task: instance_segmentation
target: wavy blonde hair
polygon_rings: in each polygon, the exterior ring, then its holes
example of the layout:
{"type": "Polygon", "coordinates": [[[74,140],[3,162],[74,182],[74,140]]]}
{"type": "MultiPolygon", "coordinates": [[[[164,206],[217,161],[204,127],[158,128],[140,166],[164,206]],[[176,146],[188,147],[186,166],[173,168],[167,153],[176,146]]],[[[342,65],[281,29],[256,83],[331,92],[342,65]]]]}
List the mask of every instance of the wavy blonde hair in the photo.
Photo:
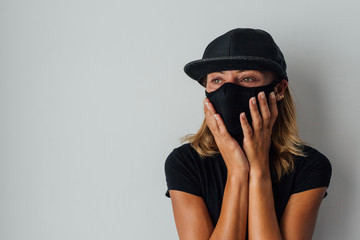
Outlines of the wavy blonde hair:
{"type": "MultiPolygon", "coordinates": [[[[289,90],[289,86],[285,90],[284,97],[282,100],[277,102],[278,112],[278,116],[272,130],[270,154],[270,168],[273,179],[279,181],[284,175],[288,174],[294,170],[294,157],[299,156],[306,157],[302,147],[307,143],[299,138],[296,117],[296,112],[295,105],[289,90]]],[[[180,139],[182,143],[187,141],[193,147],[202,158],[209,157],[216,154],[220,154],[213,135],[208,127],[204,118],[202,125],[196,134],[188,134],[180,139]]],[[[206,87],[206,76],[199,82],[206,87]]]]}

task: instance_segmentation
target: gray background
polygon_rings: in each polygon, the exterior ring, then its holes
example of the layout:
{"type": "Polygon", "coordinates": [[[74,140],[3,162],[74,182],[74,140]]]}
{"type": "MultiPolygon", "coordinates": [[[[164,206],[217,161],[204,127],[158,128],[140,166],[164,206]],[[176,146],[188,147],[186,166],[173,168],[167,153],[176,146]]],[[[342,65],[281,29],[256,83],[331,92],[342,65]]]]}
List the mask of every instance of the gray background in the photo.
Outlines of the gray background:
{"type": "Polygon", "coordinates": [[[216,37],[236,27],[260,28],[270,32],[284,53],[288,64],[289,83],[296,100],[301,137],[327,156],[333,165],[333,174],[327,196],[322,203],[313,239],[357,239],[360,210],[359,177],[359,122],[360,118],[359,81],[360,32],[357,23],[360,19],[358,12],[360,4],[355,1],[199,1],[184,0],[175,2],[163,0],[147,1],[74,0],[52,1],[0,0],[0,240],[95,239],[177,239],[170,199],[165,197],[166,185],[163,166],[167,155],[180,144],[179,138],[198,129],[203,119],[202,102],[205,90],[182,71],[187,62],[201,58],[206,45],[216,37]]]}

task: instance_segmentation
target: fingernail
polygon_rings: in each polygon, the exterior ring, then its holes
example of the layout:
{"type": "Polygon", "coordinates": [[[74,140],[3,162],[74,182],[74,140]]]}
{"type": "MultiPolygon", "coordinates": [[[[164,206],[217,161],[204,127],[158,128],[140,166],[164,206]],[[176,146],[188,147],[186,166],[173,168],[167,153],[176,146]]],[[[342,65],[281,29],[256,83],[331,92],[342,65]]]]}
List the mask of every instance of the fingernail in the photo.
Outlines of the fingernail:
{"type": "Polygon", "coordinates": [[[270,96],[272,99],[275,99],[275,95],[273,91],[272,93],[271,91],[270,96]]]}
{"type": "Polygon", "coordinates": [[[210,110],[210,107],[207,101],[206,100],[205,104],[208,110],[210,110]]]}
{"type": "Polygon", "coordinates": [[[218,118],[217,114],[214,114],[215,119],[218,120],[218,118]]]}
{"type": "Polygon", "coordinates": [[[260,96],[262,99],[265,99],[265,95],[263,91],[262,93],[261,91],[260,96]]]}
{"type": "Polygon", "coordinates": [[[241,118],[245,120],[246,118],[245,112],[242,112],[241,114],[241,118]]]}
{"type": "Polygon", "coordinates": [[[256,105],[254,104],[256,104],[256,99],[257,98],[253,97],[251,99],[252,104],[256,105]]]}

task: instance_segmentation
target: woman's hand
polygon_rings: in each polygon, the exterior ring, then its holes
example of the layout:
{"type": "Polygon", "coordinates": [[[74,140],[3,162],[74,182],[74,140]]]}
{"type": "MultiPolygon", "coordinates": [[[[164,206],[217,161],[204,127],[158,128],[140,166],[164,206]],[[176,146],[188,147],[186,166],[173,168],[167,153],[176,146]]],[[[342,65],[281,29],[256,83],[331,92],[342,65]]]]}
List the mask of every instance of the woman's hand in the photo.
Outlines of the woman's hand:
{"type": "Polygon", "coordinates": [[[261,116],[256,103],[256,97],[254,97],[249,100],[250,112],[252,119],[252,128],[246,119],[245,113],[242,113],[240,119],[244,135],[243,148],[250,165],[250,170],[254,169],[257,170],[269,170],[269,155],[271,140],[272,129],[278,115],[278,111],[274,92],[269,93],[269,104],[268,106],[264,92],[260,92],[258,95],[258,101],[259,101],[261,116]]]}
{"type": "Polygon", "coordinates": [[[215,139],[217,145],[227,167],[228,174],[243,174],[245,170],[245,172],[249,172],[249,163],[243,151],[237,141],[229,134],[223,121],[219,114],[217,114],[213,106],[209,100],[205,97],[204,104],[204,110],[206,122],[215,139]]]}

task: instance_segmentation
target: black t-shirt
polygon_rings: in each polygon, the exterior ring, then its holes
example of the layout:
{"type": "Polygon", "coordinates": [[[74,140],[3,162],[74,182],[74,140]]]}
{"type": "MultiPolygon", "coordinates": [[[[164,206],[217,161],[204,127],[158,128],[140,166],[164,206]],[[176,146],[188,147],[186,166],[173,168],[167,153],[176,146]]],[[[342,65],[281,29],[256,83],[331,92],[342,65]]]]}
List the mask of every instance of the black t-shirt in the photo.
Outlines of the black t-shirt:
{"type": "MultiPolygon", "coordinates": [[[[165,195],[170,198],[169,190],[179,190],[199,196],[203,198],[207,206],[213,225],[216,226],[220,213],[222,202],[227,176],[227,168],[221,154],[217,154],[211,157],[201,159],[195,149],[188,143],[174,149],[168,156],[165,162],[165,172],[167,185],[167,189],[165,195]]],[[[309,146],[304,146],[304,150],[308,157],[294,157],[295,168],[290,174],[283,177],[280,182],[272,181],[274,200],[277,218],[279,222],[284,211],[291,194],[296,193],[315,188],[329,186],[332,170],[331,162],[321,153],[315,149],[309,146]]],[[[326,191],[324,198],[328,195],[326,191]]]]}

